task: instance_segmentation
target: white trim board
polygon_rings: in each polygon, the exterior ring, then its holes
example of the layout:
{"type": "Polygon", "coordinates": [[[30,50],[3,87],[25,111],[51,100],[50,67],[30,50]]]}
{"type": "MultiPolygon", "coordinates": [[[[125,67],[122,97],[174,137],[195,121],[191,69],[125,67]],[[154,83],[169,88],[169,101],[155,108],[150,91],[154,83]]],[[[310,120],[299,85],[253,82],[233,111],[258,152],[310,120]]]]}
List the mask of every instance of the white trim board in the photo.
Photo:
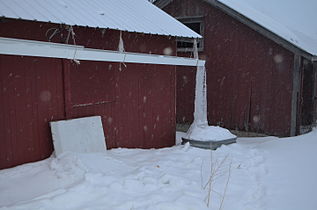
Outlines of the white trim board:
{"type": "Polygon", "coordinates": [[[103,61],[110,62],[138,63],[147,64],[175,65],[180,66],[205,66],[205,60],[200,60],[192,58],[179,57],[175,56],[168,56],[152,54],[136,53],[125,52],[123,53],[117,51],[103,50],[98,49],[86,48],[83,46],[77,46],[73,45],[61,44],[39,41],[35,41],[20,39],[6,38],[0,37],[0,54],[10,55],[31,56],[41,57],[60,58],[75,60],[103,61]]]}

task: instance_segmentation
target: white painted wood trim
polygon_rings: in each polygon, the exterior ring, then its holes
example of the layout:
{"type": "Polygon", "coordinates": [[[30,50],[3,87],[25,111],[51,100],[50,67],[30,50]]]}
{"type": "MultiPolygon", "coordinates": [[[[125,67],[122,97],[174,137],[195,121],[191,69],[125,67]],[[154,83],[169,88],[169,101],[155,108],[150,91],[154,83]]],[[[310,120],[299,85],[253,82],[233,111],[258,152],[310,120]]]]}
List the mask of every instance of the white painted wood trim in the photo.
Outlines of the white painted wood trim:
{"type": "Polygon", "coordinates": [[[117,51],[103,50],[98,49],[86,48],[83,46],[79,46],[46,42],[19,39],[7,38],[0,37],[0,54],[10,55],[31,56],[41,57],[60,58],[76,60],[102,61],[111,62],[137,63],[148,64],[174,65],[183,66],[205,66],[205,60],[198,60],[193,58],[189,58],[172,56],[168,56],[152,54],[134,53],[127,52],[121,53],[117,51]]]}

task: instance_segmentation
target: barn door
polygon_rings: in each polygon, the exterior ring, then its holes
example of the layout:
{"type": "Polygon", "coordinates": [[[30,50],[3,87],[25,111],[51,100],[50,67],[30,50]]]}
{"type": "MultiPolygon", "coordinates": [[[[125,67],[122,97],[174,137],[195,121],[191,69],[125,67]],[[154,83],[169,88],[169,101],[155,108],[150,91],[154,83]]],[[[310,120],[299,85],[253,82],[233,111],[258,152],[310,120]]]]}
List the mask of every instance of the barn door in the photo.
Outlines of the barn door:
{"type": "MultiPolygon", "coordinates": [[[[103,62],[81,61],[80,65],[70,61],[64,60],[64,78],[65,100],[65,113],[67,119],[97,115],[102,117],[104,132],[106,139],[114,139],[113,137],[114,133],[109,129],[113,121],[113,108],[115,100],[115,80],[113,66],[114,64],[103,62]]],[[[106,146],[111,146],[111,142],[107,141],[108,145],[106,146]]]]}
{"type": "Polygon", "coordinates": [[[315,101],[314,97],[315,91],[314,92],[315,84],[315,76],[312,63],[304,59],[302,63],[302,69],[301,100],[301,107],[300,128],[300,133],[304,133],[310,130],[314,120],[314,113],[315,115],[314,108],[314,101],[315,101]]]}

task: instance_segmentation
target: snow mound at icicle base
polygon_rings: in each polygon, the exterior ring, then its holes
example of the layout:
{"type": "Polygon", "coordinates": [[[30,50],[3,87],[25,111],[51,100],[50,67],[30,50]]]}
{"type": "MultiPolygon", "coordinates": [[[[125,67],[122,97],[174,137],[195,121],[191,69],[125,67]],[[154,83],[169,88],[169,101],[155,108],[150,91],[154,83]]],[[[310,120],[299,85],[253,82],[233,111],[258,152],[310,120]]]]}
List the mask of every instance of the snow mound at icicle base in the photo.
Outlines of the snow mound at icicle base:
{"type": "Polygon", "coordinates": [[[203,141],[220,141],[237,138],[237,136],[233,135],[229,130],[218,126],[195,126],[191,131],[186,137],[186,139],[192,140],[203,141]]]}

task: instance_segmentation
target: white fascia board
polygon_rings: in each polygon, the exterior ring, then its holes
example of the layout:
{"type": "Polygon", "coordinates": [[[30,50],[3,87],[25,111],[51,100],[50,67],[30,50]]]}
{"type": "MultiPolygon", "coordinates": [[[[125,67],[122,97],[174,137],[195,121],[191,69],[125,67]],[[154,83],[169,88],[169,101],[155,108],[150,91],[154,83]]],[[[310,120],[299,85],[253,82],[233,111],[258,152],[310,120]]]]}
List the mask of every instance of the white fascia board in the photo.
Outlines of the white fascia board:
{"type": "Polygon", "coordinates": [[[38,41],[26,40],[20,39],[6,38],[0,37],[0,54],[10,55],[31,56],[41,57],[60,58],[76,60],[102,61],[111,62],[137,63],[150,64],[170,65],[189,66],[204,66],[206,61],[190,58],[150,54],[138,53],[121,52],[115,51],[86,48],[83,46],[79,46],[53,43],[38,41]]]}
{"type": "Polygon", "coordinates": [[[58,44],[47,42],[36,41],[28,40],[17,39],[5,38],[0,37],[0,52],[1,54],[12,55],[31,56],[42,57],[63,58],[72,59],[73,54],[74,50],[80,49],[84,49],[83,48],[82,46],[77,46],[62,44],[58,44]]]}

